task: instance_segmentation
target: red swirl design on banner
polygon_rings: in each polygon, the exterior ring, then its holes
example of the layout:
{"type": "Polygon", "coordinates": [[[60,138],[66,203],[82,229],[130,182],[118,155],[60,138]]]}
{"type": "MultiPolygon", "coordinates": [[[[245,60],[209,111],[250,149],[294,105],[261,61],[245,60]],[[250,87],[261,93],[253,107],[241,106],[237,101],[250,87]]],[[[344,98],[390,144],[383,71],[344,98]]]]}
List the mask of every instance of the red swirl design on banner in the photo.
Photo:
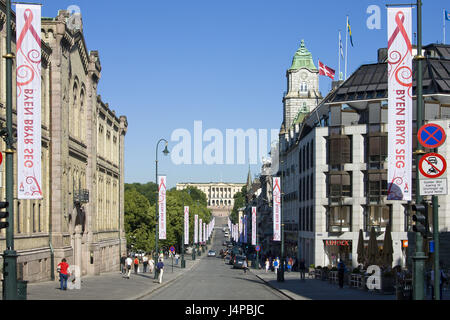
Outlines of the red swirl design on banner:
{"type": "MultiPolygon", "coordinates": [[[[40,49],[41,47],[41,42],[39,34],[37,33],[32,24],[34,16],[31,10],[27,9],[24,13],[25,24],[23,28],[20,33],[19,37],[17,41],[17,47],[16,51],[21,53],[25,59],[28,64],[19,65],[16,72],[17,76],[17,88],[27,85],[33,81],[35,77],[36,73],[40,74],[39,68],[35,69],[34,64],[39,65],[41,62],[41,54],[38,50],[34,49],[31,50],[26,53],[23,50],[22,45],[26,35],[29,31],[33,37],[36,41],[40,49]],[[23,79],[23,81],[19,81],[18,78],[23,79]]],[[[18,90],[18,97],[22,94],[22,90],[18,90]]]]}
{"type": "Polygon", "coordinates": [[[395,73],[395,78],[399,84],[400,84],[405,87],[412,87],[412,71],[410,67],[404,66],[399,68],[398,68],[396,72],[395,73]],[[405,80],[411,79],[411,81],[410,83],[406,83],[402,81],[402,80],[406,79],[405,80]],[[403,72],[399,72],[403,70],[405,70],[403,72]],[[400,80],[399,77],[403,78],[400,80]]]}
{"type": "MultiPolygon", "coordinates": [[[[412,45],[407,32],[404,26],[405,16],[403,11],[398,11],[395,17],[395,21],[397,25],[396,29],[394,31],[389,39],[388,44],[388,51],[400,33],[405,41],[407,47],[407,51],[403,54],[397,51],[392,51],[389,55],[389,59],[393,59],[396,61],[388,61],[390,77],[394,75],[399,83],[403,85],[403,82],[399,81],[398,78],[399,68],[402,64],[404,60],[408,55],[408,53],[412,56],[412,45]],[[392,72],[391,65],[397,65],[392,72]]],[[[412,83],[404,85],[404,86],[409,88],[412,87],[412,83]]],[[[408,92],[410,96],[410,91],[408,88],[408,92]]]]}
{"type": "Polygon", "coordinates": [[[31,187],[30,189],[32,193],[31,196],[35,196],[37,194],[41,196],[43,195],[42,192],[41,188],[37,180],[34,176],[28,176],[25,181],[26,181],[27,184],[31,185],[31,187]]]}

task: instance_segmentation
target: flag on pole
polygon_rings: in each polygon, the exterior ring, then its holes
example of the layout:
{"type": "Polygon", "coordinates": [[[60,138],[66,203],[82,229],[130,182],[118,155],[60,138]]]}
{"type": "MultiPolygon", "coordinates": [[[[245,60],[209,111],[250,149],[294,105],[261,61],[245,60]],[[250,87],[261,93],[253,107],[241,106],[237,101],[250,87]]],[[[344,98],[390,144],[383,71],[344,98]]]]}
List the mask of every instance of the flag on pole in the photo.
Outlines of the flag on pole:
{"type": "Polygon", "coordinates": [[[450,21],[450,11],[445,10],[445,20],[450,21]]]}
{"type": "Polygon", "coordinates": [[[350,23],[348,18],[347,20],[347,27],[350,40],[350,42],[353,48],[354,44],[353,46],[352,35],[350,23]]]}
{"type": "Polygon", "coordinates": [[[330,77],[333,81],[334,80],[335,72],[335,70],[325,65],[319,60],[319,75],[322,75],[330,77]]]}
{"type": "Polygon", "coordinates": [[[341,32],[339,32],[339,47],[340,55],[343,59],[344,58],[344,54],[342,41],[341,36],[341,32]]]}

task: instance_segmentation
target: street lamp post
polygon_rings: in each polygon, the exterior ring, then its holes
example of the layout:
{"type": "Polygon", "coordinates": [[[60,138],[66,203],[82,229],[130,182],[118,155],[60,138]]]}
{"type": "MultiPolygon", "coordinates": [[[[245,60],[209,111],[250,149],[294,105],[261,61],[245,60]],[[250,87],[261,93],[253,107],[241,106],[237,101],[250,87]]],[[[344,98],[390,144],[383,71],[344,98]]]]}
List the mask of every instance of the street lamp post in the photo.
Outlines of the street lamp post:
{"type": "MultiPolygon", "coordinates": [[[[156,215],[155,236],[155,264],[158,263],[158,259],[159,255],[158,250],[158,243],[159,237],[158,233],[159,229],[159,193],[158,172],[158,148],[160,143],[164,141],[165,143],[165,150],[164,148],[163,153],[166,157],[169,153],[169,150],[167,149],[168,143],[168,141],[164,139],[160,139],[157,144],[156,146],[156,150],[155,171],[155,180],[157,188],[156,193],[156,198],[155,207],[156,215]]],[[[157,272],[157,268],[155,268],[155,272],[154,277],[156,280],[158,275],[157,272]]]]}
{"type": "MultiPolygon", "coordinates": [[[[423,92],[422,87],[423,77],[422,62],[425,58],[422,55],[422,0],[417,0],[417,55],[415,58],[417,61],[417,84],[416,88],[417,96],[417,121],[416,125],[418,131],[423,125],[423,92]]],[[[423,238],[421,232],[416,232],[416,246],[415,254],[413,257],[414,268],[413,269],[413,296],[414,300],[424,300],[424,283],[425,261],[427,258],[423,250],[423,238]]],[[[422,202],[423,198],[420,194],[420,176],[418,167],[421,157],[424,152],[418,143],[418,147],[415,153],[416,155],[416,205],[422,202]]]]}
{"type": "Polygon", "coordinates": [[[6,59],[6,81],[5,85],[6,89],[6,131],[2,130],[2,134],[6,142],[6,163],[5,167],[6,171],[6,202],[9,204],[8,208],[9,216],[6,218],[9,225],[6,230],[6,248],[3,254],[4,263],[3,272],[4,277],[3,300],[17,300],[18,296],[17,287],[17,254],[14,248],[14,191],[13,160],[14,156],[13,145],[13,137],[12,118],[13,114],[12,107],[12,63],[15,56],[11,51],[11,0],[6,0],[6,22],[5,26],[6,30],[6,54],[2,57],[6,59]]]}
{"type": "MultiPolygon", "coordinates": [[[[185,236],[185,228],[183,225],[183,234],[181,242],[181,268],[185,268],[184,252],[184,248],[185,236]]],[[[185,213],[184,211],[185,209],[183,205],[183,217],[185,217],[185,213]]]]}

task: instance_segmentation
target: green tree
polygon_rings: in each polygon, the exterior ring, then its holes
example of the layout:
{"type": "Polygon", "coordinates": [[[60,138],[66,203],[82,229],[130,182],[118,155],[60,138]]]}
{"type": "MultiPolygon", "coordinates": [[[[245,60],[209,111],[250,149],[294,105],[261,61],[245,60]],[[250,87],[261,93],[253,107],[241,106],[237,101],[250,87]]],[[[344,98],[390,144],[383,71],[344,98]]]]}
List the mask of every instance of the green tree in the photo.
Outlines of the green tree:
{"type": "Polygon", "coordinates": [[[126,190],[125,192],[124,207],[125,212],[124,223],[128,248],[131,250],[140,250],[149,251],[154,245],[154,239],[152,243],[150,236],[155,229],[155,216],[152,212],[152,207],[146,197],[133,188],[126,190]]]}
{"type": "Polygon", "coordinates": [[[232,211],[230,215],[230,219],[235,225],[238,221],[238,210],[246,206],[246,204],[247,186],[243,186],[243,187],[240,192],[237,192],[234,196],[234,205],[232,211]]]}
{"type": "MultiPolygon", "coordinates": [[[[157,189],[156,184],[150,182],[146,184],[133,183],[125,185],[125,229],[129,246],[135,250],[153,251],[155,247],[155,227],[156,217],[155,197],[157,189]]],[[[180,251],[184,228],[184,206],[189,206],[190,215],[189,222],[190,244],[193,240],[194,230],[194,216],[197,214],[206,224],[211,221],[211,213],[207,206],[206,194],[194,187],[190,187],[184,190],[177,190],[173,188],[167,191],[166,198],[166,240],[158,240],[158,247],[166,250],[172,245],[176,247],[178,252],[180,251]]]]}

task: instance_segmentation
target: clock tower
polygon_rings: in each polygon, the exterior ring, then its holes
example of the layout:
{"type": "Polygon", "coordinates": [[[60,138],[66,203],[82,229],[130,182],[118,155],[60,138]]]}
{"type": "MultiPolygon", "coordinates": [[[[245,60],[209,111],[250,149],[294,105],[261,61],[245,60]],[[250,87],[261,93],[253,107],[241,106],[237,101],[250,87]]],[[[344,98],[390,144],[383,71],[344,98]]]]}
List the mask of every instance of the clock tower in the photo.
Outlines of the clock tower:
{"type": "Polygon", "coordinates": [[[283,116],[283,123],[282,127],[286,130],[288,130],[294,125],[304,119],[304,116],[316,107],[322,98],[322,97],[319,91],[319,83],[318,79],[319,75],[319,70],[315,67],[312,56],[305,46],[304,40],[302,40],[300,47],[295,54],[293,60],[292,65],[288,71],[287,69],[287,90],[283,98],[284,111],[283,116]]]}

